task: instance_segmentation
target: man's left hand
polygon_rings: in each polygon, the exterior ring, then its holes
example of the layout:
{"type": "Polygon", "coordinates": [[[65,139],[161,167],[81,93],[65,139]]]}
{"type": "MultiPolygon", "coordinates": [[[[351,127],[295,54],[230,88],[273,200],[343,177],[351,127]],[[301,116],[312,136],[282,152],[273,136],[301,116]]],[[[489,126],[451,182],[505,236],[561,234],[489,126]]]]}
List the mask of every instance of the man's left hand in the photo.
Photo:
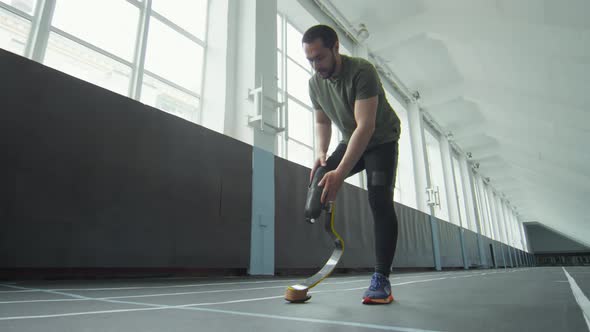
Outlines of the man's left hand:
{"type": "Polygon", "coordinates": [[[333,170],[325,174],[321,181],[317,184],[320,186],[323,186],[323,190],[321,198],[321,203],[325,205],[325,202],[331,202],[335,201],[337,193],[344,181],[345,177],[342,173],[337,170],[333,170]]]}

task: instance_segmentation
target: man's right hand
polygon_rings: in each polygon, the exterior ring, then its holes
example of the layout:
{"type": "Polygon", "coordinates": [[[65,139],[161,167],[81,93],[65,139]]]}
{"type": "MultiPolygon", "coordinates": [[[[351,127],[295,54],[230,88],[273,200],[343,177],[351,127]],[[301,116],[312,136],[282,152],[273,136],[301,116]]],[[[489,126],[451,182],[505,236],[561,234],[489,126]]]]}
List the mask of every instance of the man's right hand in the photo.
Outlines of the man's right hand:
{"type": "Polygon", "coordinates": [[[314,164],[311,171],[309,180],[310,184],[316,171],[318,167],[322,166],[326,166],[326,155],[324,154],[320,154],[322,155],[319,155],[314,164]]]}

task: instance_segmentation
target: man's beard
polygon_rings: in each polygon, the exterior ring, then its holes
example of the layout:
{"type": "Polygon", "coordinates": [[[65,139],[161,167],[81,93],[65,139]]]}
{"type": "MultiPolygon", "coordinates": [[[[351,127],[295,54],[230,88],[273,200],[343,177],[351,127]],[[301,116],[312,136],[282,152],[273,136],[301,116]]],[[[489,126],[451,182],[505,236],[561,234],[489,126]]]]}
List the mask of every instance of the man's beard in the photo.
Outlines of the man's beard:
{"type": "Polygon", "coordinates": [[[328,71],[326,75],[324,75],[320,73],[320,76],[324,79],[328,79],[332,77],[336,70],[336,59],[333,49],[332,52],[332,56],[333,64],[329,71],[328,71]]]}

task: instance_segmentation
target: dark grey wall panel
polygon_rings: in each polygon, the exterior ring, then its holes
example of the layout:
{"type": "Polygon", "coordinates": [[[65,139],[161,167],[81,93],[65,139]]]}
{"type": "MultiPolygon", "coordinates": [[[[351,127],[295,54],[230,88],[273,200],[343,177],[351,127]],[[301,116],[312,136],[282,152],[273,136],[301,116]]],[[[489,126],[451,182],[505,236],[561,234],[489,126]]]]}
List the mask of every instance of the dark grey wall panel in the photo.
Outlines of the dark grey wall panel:
{"type": "MultiPolygon", "coordinates": [[[[275,179],[276,206],[275,239],[275,265],[276,269],[314,268],[322,266],[333,250],[333,244],[324,228],[324,218],[314,224],[307,223],[304,218],[304,210],[310,169],[276,156],[275,179]]],[[[366,197],[366,192],[349,184],[345,184],[337,196],[335,218],[336,229],[343,239],[345,244],[345,252],[339,267],[346,268],[371,267],[374,263],[373,248],[373,229],[372,220],[366,197]]]]}
{"type": "Polygon", "coordinates": [[[432,234],[431,227],[428,215],[420,211],[396,203],[396,209],[399,225],[398,233],[399,232],[396,255],[393,264],[394,268],[399,267],[434,267],[434,263],[432,241],[432,234]]]}
{"type": "Polygon", "coordinates": [[[469,266],[480,266],[481,264],[479,253],[477,238],[477,234],[470,230],[465,229],[464,232],[465,246],[466,254],[469,259],[469,266]]]}
{"type": "Polygon", "coordinates": [[[590,252],[590,248],[567,237],[539,223],[526,223],[524,224],[530,248],[535,253],[569,253],[590,252]]]}
{"type": "MultiPolygon", "coordinates": [[[[322,266],[331,253],[333,246],[321,224],[309,225],[304,219],[304,208],[310,169],[277,157],[275,170],[276,216],[275,266],[279,269],[300,268],[313,268],[322,266]]],[[[354,186],[345,184],[339,193],[336,203],[336,227],[345,242],[345,252],[339,267],[344,268],[371,268],[374,264],[374,245],[373,222],[366,191],[354,186]]],[[[397,250],[393,265],[394,268],[407,267],[433,267],[431,230],[427,215],[423,213],[396,203],[395,206],[399,222],[397,250]]]]}
{"type": "Polygon", "coordinates": [[[486,259],[488,267],[493,267],[492,254],[491,250],[490,249],[490,244],[494,243],[492,242],[494,241],[485,236],[482,236],[481,238],[484,245],[483,249],[486,259]]]}
{"type": "Polygon", "coordinates": [[[0,50],[0,64],[2,71],[0,78],[0,141],[2,145],[0,181],[0,267],[183,267],[206,268],[246,268],[249,261],[249,242],[251,210],[251,147],[235,140],[7,52],[0,50]]]}
{"type": "Polygon", "coordinates": [[[462,267],[463,265],[459,232],[458,226],[442,220],[437,220],[439,227],[441,258],[441,263],[442,267],[462,267]]]}

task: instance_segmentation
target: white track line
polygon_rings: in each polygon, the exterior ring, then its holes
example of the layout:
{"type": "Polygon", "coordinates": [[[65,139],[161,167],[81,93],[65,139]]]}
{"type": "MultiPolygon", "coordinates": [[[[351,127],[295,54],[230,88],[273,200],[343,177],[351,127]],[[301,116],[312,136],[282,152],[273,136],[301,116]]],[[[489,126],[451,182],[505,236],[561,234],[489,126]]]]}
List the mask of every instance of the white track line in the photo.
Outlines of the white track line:
{"type": "MultiPolygon", "coordinates": [[[[100,298],[78,296],[73,299],[65,298],[67,299],[54,299],[30,300],[0,301],[0,304],[13,304],[32,303],[55,302],[61,302],[83,301],[98,300],[96,301],[117,299],[134,298],[161,297],[166,296],[191,295],[196,294],[221,293],[229,292],[246,291],[261,290],[281,288],[285,288],[289,285],[285,284],[285,285],[265,287],[243,288],[232,289],[212,290],[188,292],[165,293],[134,295],[107,297],[98,297],[100,298]]],[[[33,289],[20,286],[4,285],[8,287],[19,289],[22,291],[37,292],[43,292],[67,296],[71,296],[74,294],[66,293],[62,293],[61,291],[45,289],[33,289]]],[[[368,280],[365,278],[356,280],[333,282],[326,282],[322,283],[323,286],[328,285],[337,285],[362,282],[364,283],[368,280]]],[[[394,279],[401,279],[399,278],[391,278],[394,279]]]]}
{"type": "Polygon", "coordinates": [[[590,331],[590,302],[583,292],[579,287],[574,279],[570,275],[564,267],[562,267],[563,271],[565,274],[568,280],[574,296],[578,305],[580,306],[588,328],[590,331]]]}
{"type": "MultiPolygon", "coordinates": [[[[251,281],[221,282],[202,284],[172,285],[160,286],[141,286],[119,287],[86,288],[50,288],[40,289],[43,291],[107,291],[130,290],[151,289],[181,288],[200,287],[208,286],[227,285],[254,284],[265,283],[288,282],[296,282],[302,279],[291,279],[271,280],[251,281]]],[[[473,273],[475,272],[439,272],[424,274],[415,274],[404,276],[395,277],[394,279],[399,278],[423,277],[433,275],[441,276],[456,273],[473,273]]],[[[2,291],[0,291],[0,294],[5,293],[15,293],[38,292],[37,288],[34,290],[2,291]]],[[[343,277],[337,276],[330,279],[342,279],[365,278],[366,281],[367,276],[355,276],[343,277]]],[[[0,286],[8,286],[13,284],[5,283],[0,286]]]]}
{"type": "MultiPolygon", "coordinates": [[[[62,299],[48,299],[26,300],[0,301],[0,304],[14,304],[33,303],[56,302],[63,302],[101,300],[106,300],[132,298],[139,298],[156,297],[215,293],[260,290],[280,288],[286,287],[289,285],[280,285],[282,286],[259,287],[251,288],[213,290],[186,292],[164,293],[119,296],[94,298],[94,297],[77,296],[73,299],[68,298],[62,299]]],[[[68,293],[60,293],[71,289],[52,289],[30,288],[5,284],[0,286],[17,289],[19,291],[8,291],[4,293],[35,292],[42,292],[49,293],[71,297],[75,295],[68,293]]],[[[366,282],[366,277],[360,279],[345,281],[324,282],[320,285],[335,285],[362,282],[366,282]]],[[[449,277],[450,279],[471,277],[481,275],[500,273],[500,272],[483,273],[473,272],[466,272],[459,276],[449,277]]],[[[434,275],[438,274],[429,274],[421,276],[422,275],[395,277],[389,280],[393,280],[414,277],[420,277],[434,275]]],[[[203,285],[226,285],[229,283],[215,283],[213,284],[200,284],[203,285]]],[[[342,279],[357,278],[359,277],[338,277],[333,280],[342,279]]],[[[456,274],[456,273],[440,273],[437,275],[442,276],[456,274]]],[[[316,291],[313,293],[324,292],[333,292],[332,291],[316,291]]],[[[354,290],[363,289],[367,287],[349,289],[354,290]]],[[[72,289],[76,291],[89,289],[72,289]]],[[[439,278],[427,280],[441,280],[439,278]]],[[[231,283],[232,285],[237,283],[231,283]]]]}
{"type": "MultiPolygon", "coordinates": [[[[250,298],[235,300],[215,302],[186,304],[184,305],[170,306],[128,301],[122,301],[103,298],[94,298],[51,290],[35,289],[31,289],[31,290],[73,297],[78,300],[89,300],[113,303],[148,306],[151,308],[141,308],[114,310],[73,313],[48,315],[28,316],[0,317],[0,321],[16,319],[25,319],[44,318],[94,314],[113,313],[131,311],[153,310],[158,309],[174,309],[193,308],[201,306],[240,303],[274,299],[283,298],[283,295],[267,297],[254,298],[250,298]]],[[[437,278],[396,283],[392,284],[392,286],[396,286],[440,280],[449,279],[448,277],[443,277],[441,278],[437,278]]],[[[364,289],[367,287],[361,287],[355,288],[332,290],[316,291],[312,293],[324,293],[333,292],[354,291],[364,289]]],[[[5,285],[8,287],[23,288],[25,287],[5,285]]],[[[461,276],[464,277],[471,277],[471,275],[461,276]]],[[[476,273],[473,275],[481,275],[481,273],[476,273]]],[[[505,272],[494,272],[497,273],[507,273],[505,272]]]]}
{"type": "MultiPolygon", "coordinates": [[[[228,289],[216,290],[199,291],[187,292],[163,293],[150,294],[106,297],[92,298],[94,297],[78,297],[74,299],[49,299],[27,300],[0,301],[0,304],[12,304],[33,303],[56,302],[89,301],[90,300],[109,300],[114,299],[137,298],[173,296],[184,295],[231,292],[242,291],[263,290],[267,289],[284,288],[289,285],[282,285],[280,286],[261,287],[249,288],[228,289]]],[[[17,289],[19,291],[9,291],[5,293],[34,292],[43,292],[61,295],[70,296],[66,294],[60,294],[64,289],[52,289],[30,288],[5,284],[3,285],[0,284],[0,286],[17,289]]],[[[325,282],[321,284],[322,286],[329,285],[336,285],[361,282],[365,283],[368,279],[365,277],[360,279],[345,281],[339,281],[325,282]]],[[[393,280],[405,278],[409,278],[411,276],[405,276],[403,277],[394,277],[389,280],[393,280]]],[[[346,278],[334,278],[334,280],[344,279],[346,278]]],[[[442,275],[448,275],[452,273],[439,274],[442,275]]],[[[80,289],[74,289],[77,291],[80,289]]]]}
{"type": "Polygon", "coordinates": [[[256,281],[230,282],[222,282],[199,284],[176,285],[156,286],[140,286],[122,287],[88,288],[67,288],[45,289],[40,289],[43,291],[108,291],[127,290],[150,289],[180,288],[198,287],[226,285],[256,284],[265,283],[290,282],[297,281],[293,279],[291,280],[278,280],[256,281]]]}
{"type": "Polygon", "coordinates": [[[0,321],[9,320],[37,319],[46,318],[68,317],[75,316],[103,314],[121,313],[142,311],[178,309],[236,315],[250,317],[295,321],[310,323],[355,327],[398,332],[440,332],[438,331],[412,328],[372,324],[367,324],[355,322],[339,321],[315,319],[276,315],[254,313],[207,308],[200,308],[196,306],[200,306],[246,302],[272,299],[283,298],[283,295],[279,296],[275,296],[253,299],[249,299],[219,302],[193,304],[177,306],[169,306],[134,302],[120,301],[114,301],[108,300],[104,302],[113,303],[124,303],[129,304],[150,306],[148,308],[122,309],[72,313],[31,316],[1,317],[0,321]]]}
{"type": "MultiPolygon", "coordinates": [[[[153,289],[180,288],[200,287],[211,286],[241,285],[246,284],[274,283],[281,282],[290,283],[299,281],[299,279],[283,279],[279,280],[248,281],[228,282],[220,282],[200,284],[175,285],[157,286],[141,286],[119,287],[86,288],[44,288],[24,289],[16,291],[0,291],[0,294],[5,293],[18,293],[29,292],[48,291],[109,291],[130,290],[153,289]]],[[[362,278],[359,276],[352,277],[337,277],[332,279],[343,279],[362,278]]],[[[5,287],[14,288],[11,284],[4,283],[0,285],[5,287]]],[[[364,280],[366,280],[366,276],[364,280]]]]}

